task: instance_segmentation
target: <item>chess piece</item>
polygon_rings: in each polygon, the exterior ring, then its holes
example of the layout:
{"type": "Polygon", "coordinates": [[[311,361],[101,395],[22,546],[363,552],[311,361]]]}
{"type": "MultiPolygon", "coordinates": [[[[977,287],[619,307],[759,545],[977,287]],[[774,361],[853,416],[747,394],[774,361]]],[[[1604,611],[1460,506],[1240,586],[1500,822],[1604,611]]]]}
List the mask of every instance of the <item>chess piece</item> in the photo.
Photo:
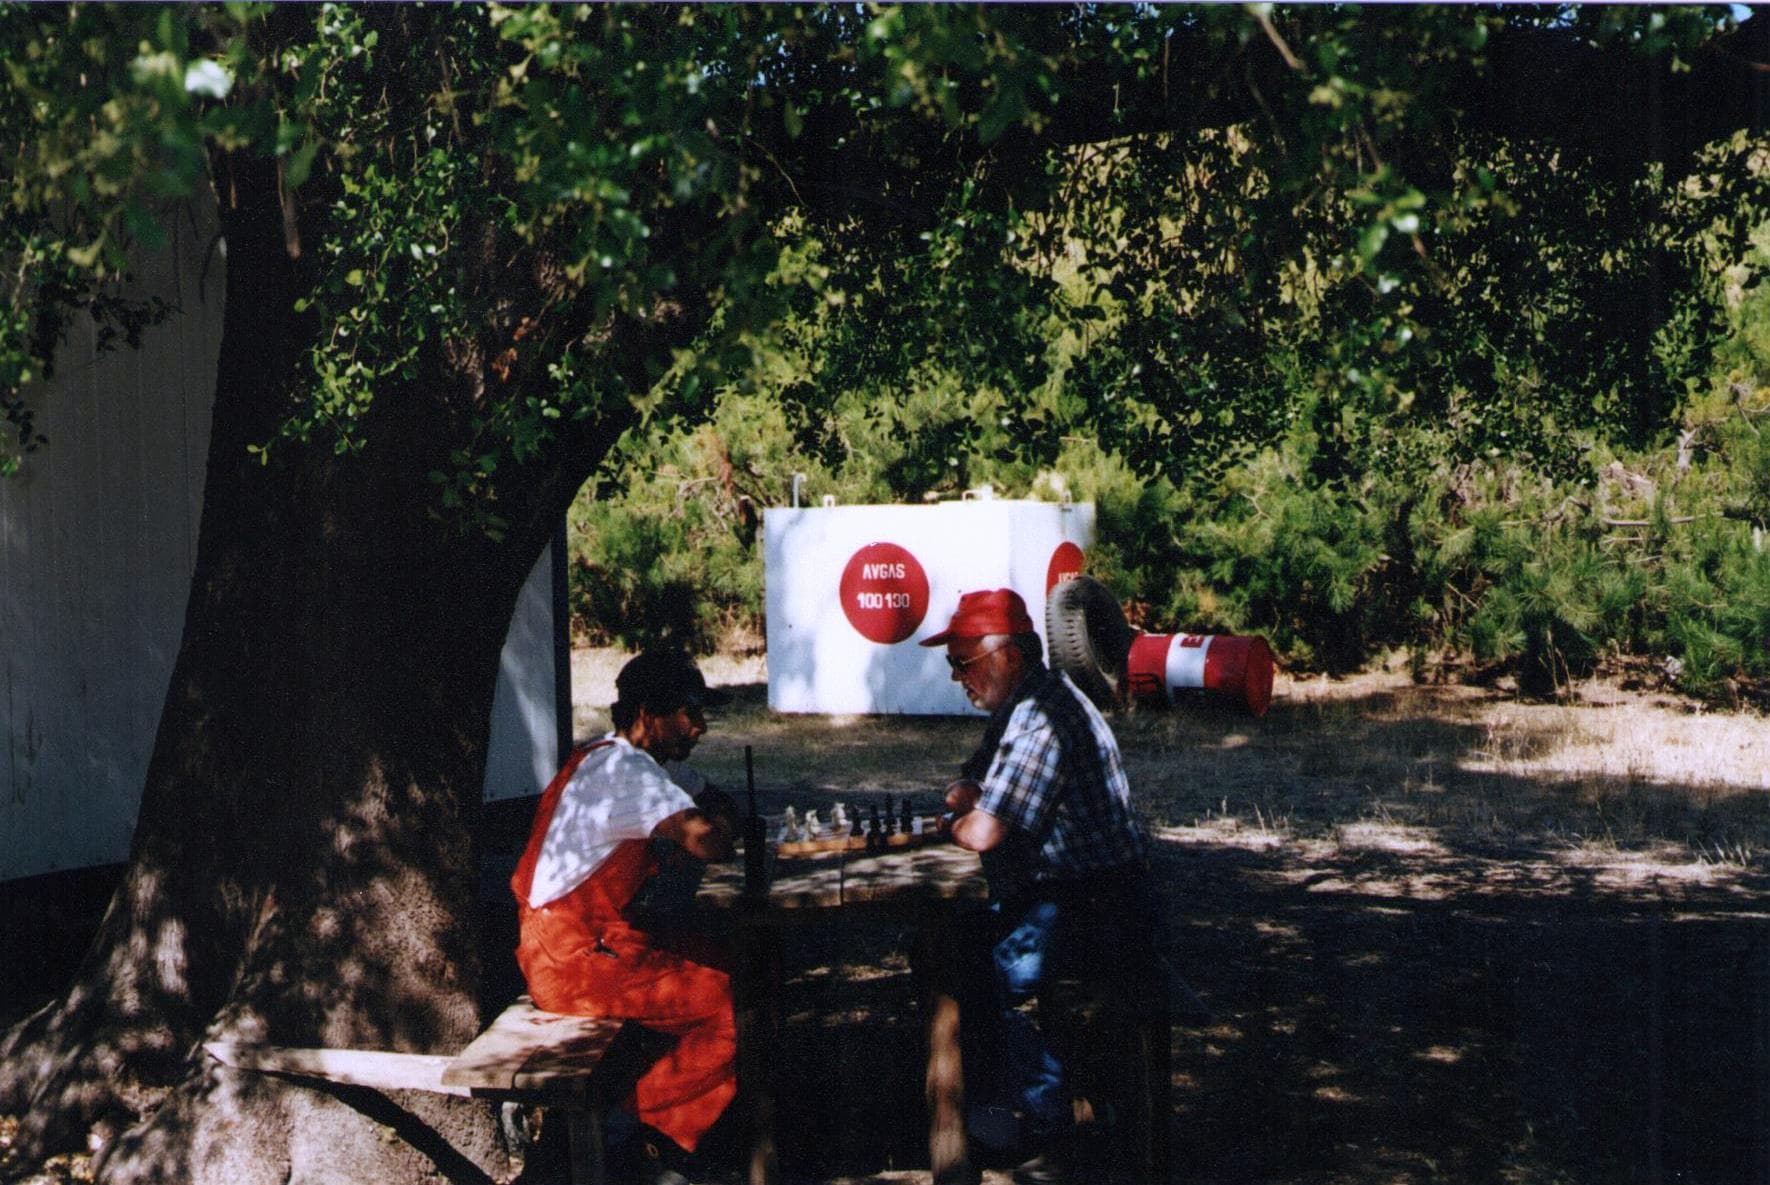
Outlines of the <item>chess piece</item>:
{"type": "Polygon", "coordinates": [[[780,842],[787,843],[797,842],[802,838],[800,823],[797,813],[791,805],[785,808],[780,836],[780,842]]]}
{"type": "Polygon", "coordinates": [[[876,804],[870,808],[868,826],[866,837],[866,847],[868,851],[876,851],[884,847],[884,836],[879,808],[876,804]]]}
{"type": "Polygon", "coordinates": [[[897,819],[892,798],[888,795],[885,799],[883,817],[884,834],[888,836],[895,833],[897,826],[897,819]]]}
{"type": "Polygon", "coordinates": [[[806,811],[803,823],[804,834],[807,839],[816,839],[823,829],[823,825],[815,808],[806,811]]]}
{"type": "Polygon", "coordinates": [[[915,830],[914,825],[915,819],[910,798],[907,794],[902,800],[900,808],[900,832],[905,835],[909,835],[915,830]]]}
{"type": "Polygon", "coordinates": [[[838,834],[846,834],[850,829],[850,822],[844,802],[837,802],[832,810],[831,825],[838,834]]]}

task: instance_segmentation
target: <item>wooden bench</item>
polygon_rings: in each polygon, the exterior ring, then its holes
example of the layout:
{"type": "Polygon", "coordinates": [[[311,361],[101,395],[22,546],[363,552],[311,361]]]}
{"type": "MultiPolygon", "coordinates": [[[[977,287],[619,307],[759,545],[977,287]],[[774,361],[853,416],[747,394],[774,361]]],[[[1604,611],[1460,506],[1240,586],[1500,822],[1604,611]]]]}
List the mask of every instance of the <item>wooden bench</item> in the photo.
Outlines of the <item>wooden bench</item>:
{"type": "Polygon", "coordinates": [[[204,1049],[221,1064],[235,1069],[310,1078],[379,1090],[413,1090],[538,1104],[563,1110],[568,1121],[571,1181],[576,1185],[605,1185],[607,1178],[601,1117],[606,1100],[599,1098],[593,1075],[625,1022],[542,1012],[525,995],[503,1011],[482,1034],[455,1056],[365,1050],[258,1046],[226,1042],[206,1042],[204,1049]]]}

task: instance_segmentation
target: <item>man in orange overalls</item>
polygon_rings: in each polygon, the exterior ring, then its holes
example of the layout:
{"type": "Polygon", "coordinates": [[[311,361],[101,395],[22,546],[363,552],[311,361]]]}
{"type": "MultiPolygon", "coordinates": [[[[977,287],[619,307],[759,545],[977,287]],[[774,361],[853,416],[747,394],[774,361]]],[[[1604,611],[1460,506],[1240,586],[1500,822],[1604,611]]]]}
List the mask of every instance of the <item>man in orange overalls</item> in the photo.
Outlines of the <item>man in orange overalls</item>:
{"type": "Polygon", "coordinates": [[[627,663],[617,677],[612,734],[576,750],[542,796],[530,837],[510,884],[518,900],[520,940],[516,953],[535,1005],[545,1011],[627,1020],[678,1038],[674,1047],[638,1080],[630,1106],[641,1123],[654,1130],[635,1142],[650,1158],[646,1173],[654,1184],[687,1181],[681,1174],[697,1144],[735,1095],[735,1023],[729,974],[707,962],[661,946],[625,918],[624,910],[659,867],[653,839],[668,840],[702,861],[729,857],[736,814],[715,790],[699,806],[660,763],[684,760],[706,728],[703,706],[723,701],[686,656],[662,651],[642,653],[627,663]]]}

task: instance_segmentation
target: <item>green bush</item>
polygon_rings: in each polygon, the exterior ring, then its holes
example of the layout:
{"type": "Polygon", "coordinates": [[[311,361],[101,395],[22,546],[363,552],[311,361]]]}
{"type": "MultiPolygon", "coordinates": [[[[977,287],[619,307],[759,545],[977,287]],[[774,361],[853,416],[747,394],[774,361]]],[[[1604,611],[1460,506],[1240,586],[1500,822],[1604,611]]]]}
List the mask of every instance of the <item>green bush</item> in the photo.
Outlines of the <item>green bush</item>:
{"type": "MultiPolygon", "coordinates": [[[[1649,660],[1692,693],[1727,698],[1770,672],[1770,287],[1770,145],[1739,137],[1709,149],[1694,177],[1668,189],[1652,178],[1619,190],[1505,146],[1487,146],[1494,201],[1440,216],[1432,292],[1402,315],[1373,313],[1369,277],[1323,266],[1316,246],[1355,225],[1345,209],[1313,211],[1267,245],[1299,252],[1296,265],[1261,272],[1278,291],[1252,289],[1221,263],[1211,229],[1187,223],[1199,195],[1178,192],[1145,204],[1169,220],[1147,258],[1178,250],[1136,281],[1115,272],[1110,292],[1081,282],[1090,264],[1060,259],[1053,277],[1077,309],[1034,332],[1009,316],[1002,341],[1044,334],[1042,372],[1024,351],[1015,367],[975,366],[976,341],[884,342],[865,336],[832,299],[803,311],[755,351],[755,372],[717,394],[712,421],[646,449],[625,445],[572,509],[572,607],[580,636],[636,644],[667,637],[699,649],[762,637],[761,510],[786,503],[797,472],[810,500],[916,503],[989,482],[1000,496],[1093,501],[1099,516],[1089,569],[1118,592],[1140,628],[1264,634],[1291,668],[1347,672],[1390,650],[1514,673],[1523,691],[1552,695],[1611,659],[1649,660]],[[1635,297],[1651,271],[1667,296],[1653,323],[1635,297]]],[[[906,303],[952,295],[908,265],[891,278],[906,303]]],[[[1242,167],[1227,140],[1213,148],[1224,177],[1242,167]]],[[[866,299],[891,299],[892,285],[873,285],[866,299]]],[[[818,265],[813,243],[795,266],[818,265]]]]}
{"type": "Polygon", "coordinates": [[[665,640],[699,651],[760,638],[762,582],[759,542],[762,508],[781,503],[795,471],[821,472],[814,462],[790,453],[784,414],[773,402],[750,396],[722,400],[711,423],[670,436],[666,447],[641,449],[630,440],[617,449],[609,475],[584,487],[568,515],[569,594],[574,635],[588,641],[640,646],[665,640]]]}

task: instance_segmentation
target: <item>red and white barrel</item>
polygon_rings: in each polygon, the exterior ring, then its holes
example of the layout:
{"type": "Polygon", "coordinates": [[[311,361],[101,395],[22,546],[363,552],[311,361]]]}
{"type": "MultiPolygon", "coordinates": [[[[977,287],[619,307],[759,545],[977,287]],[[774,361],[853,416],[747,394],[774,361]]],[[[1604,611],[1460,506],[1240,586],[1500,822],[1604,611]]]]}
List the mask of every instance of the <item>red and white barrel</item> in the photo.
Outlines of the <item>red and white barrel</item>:
{"type": "Polygon", "coordinates": [[[1202,693],[1241,702],[1254,717],[1262,716],[1270,705],[1274,668],[1272,653],[1263,637],[1144,634],[1133,639],[1126,660],[1126,681],[1131,697],[1143,702],[1173,705],[1190,696],[1202,693]]]}

